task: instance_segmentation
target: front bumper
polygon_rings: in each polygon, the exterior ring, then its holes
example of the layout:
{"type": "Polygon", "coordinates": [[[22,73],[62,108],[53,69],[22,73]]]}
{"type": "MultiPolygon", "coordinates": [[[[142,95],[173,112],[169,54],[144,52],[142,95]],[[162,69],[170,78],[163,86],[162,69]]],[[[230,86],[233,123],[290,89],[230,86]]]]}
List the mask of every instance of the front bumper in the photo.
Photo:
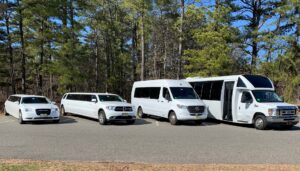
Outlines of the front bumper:
{"type": "Polygon", "coordinates": [[[54,121],[55,120],[60,120],[60,118],[59,111],[50,111],[52,112],[48,115],[38,115],[34,112],[24,112],[23,110],[22,115],[22,119],[25,121],[43,121],[50,120],[54,121]]]}
{"type": "Polygon", "coordinates": [[[207,114],[206,110],[202,113],[191,113],[186,110],[183,110],[183,109],[179,111],[178,114],[176,113],[178,121],[179,120],[203,120],[207,119],[207,114]]]}
{"type": "Polygon", "coordinates": [[[106,111],[106,116],[109,121],[120,121],[131,120],[135,120],[136,118],[135,113],[132,111],[124,111],[120,112],[114,111],[106,111]]]}
{"type": "Polygon", "coordinates": [[[289,125],[296,125],[299,121],[299,117],[296,115],[292,115],[290,116],[271,116],[267,117],[267,122],[270,124],[274,124],[289,125]]]}

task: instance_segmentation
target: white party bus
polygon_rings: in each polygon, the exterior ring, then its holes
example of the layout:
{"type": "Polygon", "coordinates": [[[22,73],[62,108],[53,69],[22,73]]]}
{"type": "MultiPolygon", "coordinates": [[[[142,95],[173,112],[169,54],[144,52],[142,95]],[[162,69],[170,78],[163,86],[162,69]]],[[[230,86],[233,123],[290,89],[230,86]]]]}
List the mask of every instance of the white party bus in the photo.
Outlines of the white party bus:
{"type": "Polygon", "coordinates": [[[55,102],[51,102],[49,99],[44,96],[30,95],[21,95],[15,94],[17,95],[12,95],[6,100],[4,110],[5,115],[10,115],[15,117],[19,119],[19,123],[22,124],[27,121],[41,121],[50,120],[54,122],[58,123],[60,119],[60,113],[58,108],[55,104],[55,102]]]}
{"type": "Polygon", "coordinates": [[[104,125],[111,121],[125,121],[129,124],[133,124],[135,122],[135,118],[134,107],[128,103],[119,96],[115,94],[105,93],[66,93],[63,97],[61,101],[61,112],[63,116],[67,113],[70,113],[79,115],[96,119],[98,119],[100,125],[104,125]]]}
{"type": "Polygon", "coordinates": [[[157,116],[169,119],[169,120],[172,125],[176,125],[179,120],[193,120],[199,123],[207,118],[207,111],[205,106],[189,83],[185,81],[181,80],[149,80],[147,81],[139,81],[135,82],[132,89],[131,98],[131,102],[136,108],[138,117],[142,118],[146,115],[144,114],[157,116]]]}
{"type": "Polygon", "coordinates": [[[284,103],[280,97],[276,94],[274,86],[271,80],[263,76],[255,75],[234,75],[232,76],[225,76],[205,78],[194,77],[186,79],[192,86],[204,102],[208,107],[209,117],[219,120],[228,121],[237,123],[254,124],[255,128],[260,129],[265,129],[270,124],[277,124],[282,125],[287,128],[291,128],[299,122],[299,119],[297,115],[297,106],[290,104],[284,103]]]}

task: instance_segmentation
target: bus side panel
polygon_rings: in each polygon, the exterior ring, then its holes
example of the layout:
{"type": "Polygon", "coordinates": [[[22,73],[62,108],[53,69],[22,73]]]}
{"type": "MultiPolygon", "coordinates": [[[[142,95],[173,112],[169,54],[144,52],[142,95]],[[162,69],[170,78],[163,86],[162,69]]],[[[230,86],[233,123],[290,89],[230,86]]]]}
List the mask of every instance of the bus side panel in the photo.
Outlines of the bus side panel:
{"type": "Polygon", "coordinates": [[[222,103],[221,101],[207,100],[203,100],[204,104],[206,104],[208,108],[208,117],[211,118],[219,120],[222,120],[222,103]]]}

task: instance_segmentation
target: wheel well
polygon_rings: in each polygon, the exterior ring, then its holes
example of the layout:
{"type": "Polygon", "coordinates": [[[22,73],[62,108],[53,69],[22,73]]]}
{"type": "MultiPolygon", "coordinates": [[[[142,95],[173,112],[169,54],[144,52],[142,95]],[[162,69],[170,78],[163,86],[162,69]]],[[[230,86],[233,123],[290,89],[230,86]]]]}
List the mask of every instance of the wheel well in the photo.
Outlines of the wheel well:
{"type": "Polygon", "coordinates": [[[98,111],[99,114],[101,111],[104,111],[101,107],[98,111]]]}
{"type": "Polygon", "coordinates": [[[171,113],[172,112],[176,113],[172,110],[171,109],[168,113],[168,119],[171,113]]]}
{"type": "Polygon", "coordinates": [[[254,123],[254,119],[258,116],[260,115],[265,116],[263,113],[258,112],[256,113],[255,113],[252,119],[253,124],[254,123]]]}

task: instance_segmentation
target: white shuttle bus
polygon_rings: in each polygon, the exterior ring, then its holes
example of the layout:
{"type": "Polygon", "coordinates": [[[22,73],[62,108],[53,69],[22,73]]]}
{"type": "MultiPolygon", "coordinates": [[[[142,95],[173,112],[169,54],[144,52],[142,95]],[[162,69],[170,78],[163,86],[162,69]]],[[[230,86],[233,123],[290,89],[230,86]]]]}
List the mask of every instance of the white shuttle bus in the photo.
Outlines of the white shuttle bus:
{"type": "Polygon", "coordinates": [[[185,81],[179,80],[149,80],[147,81],[141,81],[135,82],[132,89],[131,98],[131,102],[136,108],[138,117],[142,118],[145,114],[157,116],[169,119],[170,123],[173,125],[177,124],[179,120],[194,120],[199,123],[203,120],[207,118],[207,112],[206,108],[204,104],[199,98],[197,94],[191,86],[190,84],[185,81]]]}
{"type": "Polygon", "coordinates": [[[299,122],[299,119],[297,115],[297,106],[290,104],[284,103],[280,97],[276,94],[274,86],[271,80],[263,76],[255,75],[234,75],[232,76],[227,76],[204,78],[195,77],[186,79],[192,86],[200,97],[208,107],[208,117],[220,120],[233,122],[237,123],[254,124],[255,128],[263,130],[270,124],[276,124],[283,125],[287,128],[291,128],[299,122]]]}

